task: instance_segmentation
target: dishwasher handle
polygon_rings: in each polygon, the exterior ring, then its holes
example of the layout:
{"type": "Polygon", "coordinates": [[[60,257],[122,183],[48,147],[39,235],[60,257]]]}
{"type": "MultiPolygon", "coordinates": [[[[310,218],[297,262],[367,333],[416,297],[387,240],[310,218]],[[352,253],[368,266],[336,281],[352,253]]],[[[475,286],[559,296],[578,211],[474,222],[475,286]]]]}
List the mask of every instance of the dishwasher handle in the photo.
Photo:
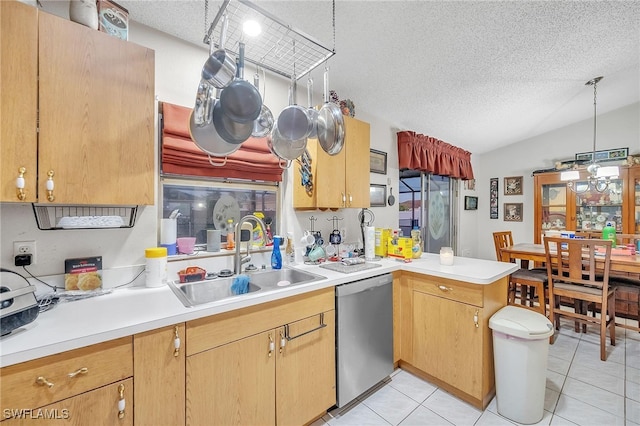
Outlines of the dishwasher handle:
{"type": "Polygon", "coordinates": [[[393,284],[393,278],[391,274],[386,274],[361,280],[343,284],[336,286],[336,296],[338,297],[347,296],[359,293],[379,287],[393,284]]]}

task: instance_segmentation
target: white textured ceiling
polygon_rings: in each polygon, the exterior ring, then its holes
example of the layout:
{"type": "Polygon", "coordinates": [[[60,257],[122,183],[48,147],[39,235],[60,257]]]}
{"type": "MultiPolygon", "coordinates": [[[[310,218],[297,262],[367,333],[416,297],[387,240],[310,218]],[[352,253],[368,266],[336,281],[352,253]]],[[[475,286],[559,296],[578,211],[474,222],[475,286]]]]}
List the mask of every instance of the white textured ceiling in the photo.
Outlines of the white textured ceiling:
{"type": "MultiPolygon", "coordinates": [[[[331,87],[343,98],[353,99],[358,109],[386,120],[400,130],[411,130],[430,135],[478,154],[492,150],[593,116],[593,91],[584,82],[601,75],[605,77],[598,86],[598,114],[640,101],[640,1],[358,1],[336,0],[335,55],[328,61],[331,68],[331,87]]],[[[129,10],[131,19],[201,46],[205,31],[204,14],[205,0],[117,0],[129,10]]],[[[329,47],[333,47],[332,4],[330,0],[290,1],[254,1],[261,7],[329,47]]],[[[212,20],[221,2],[210,0],[208,23],[212,20]]]]}

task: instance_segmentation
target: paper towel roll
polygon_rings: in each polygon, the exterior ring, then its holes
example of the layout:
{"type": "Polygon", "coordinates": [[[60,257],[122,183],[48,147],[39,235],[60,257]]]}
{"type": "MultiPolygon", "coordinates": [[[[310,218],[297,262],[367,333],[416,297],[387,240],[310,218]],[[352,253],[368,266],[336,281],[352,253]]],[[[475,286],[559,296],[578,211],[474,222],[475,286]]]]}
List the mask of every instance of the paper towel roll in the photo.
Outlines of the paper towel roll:
{"type": "Polygon", "coordinates": [[[160,240],[161,244],[175,244],[177,240],[177,219],[167,219],[163,218],[161,222],[161,227],[160,240]]]}
{"type": "Polygon", "coordinates": [[[365,251],[365,260],[375,260],[375,227],[369,226],[365,228],[365,239],[364,243],[365,251]]]}

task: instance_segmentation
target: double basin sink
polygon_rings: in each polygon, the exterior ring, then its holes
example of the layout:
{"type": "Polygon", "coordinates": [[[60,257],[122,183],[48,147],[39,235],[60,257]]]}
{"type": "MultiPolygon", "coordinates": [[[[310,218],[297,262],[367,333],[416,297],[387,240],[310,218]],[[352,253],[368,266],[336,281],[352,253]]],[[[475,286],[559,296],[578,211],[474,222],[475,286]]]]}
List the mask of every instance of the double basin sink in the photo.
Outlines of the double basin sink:
{"type": "Polygon", "coordinates": [[[247,294],[258,292],[262,290],[271,290],[287,286],[303,284],[325,279],[323,276],[296,269],[286,268],[276,270],[257,271],[247,274],[249,281],[248,292],[240,295],[232,294],[231,287],[236,276],[180,284],[180,283],[169,282],[169,286],[181,302],[187,307],[192,307],[207,303],[218,301],[234,297],[242,297],[247,294]]]}

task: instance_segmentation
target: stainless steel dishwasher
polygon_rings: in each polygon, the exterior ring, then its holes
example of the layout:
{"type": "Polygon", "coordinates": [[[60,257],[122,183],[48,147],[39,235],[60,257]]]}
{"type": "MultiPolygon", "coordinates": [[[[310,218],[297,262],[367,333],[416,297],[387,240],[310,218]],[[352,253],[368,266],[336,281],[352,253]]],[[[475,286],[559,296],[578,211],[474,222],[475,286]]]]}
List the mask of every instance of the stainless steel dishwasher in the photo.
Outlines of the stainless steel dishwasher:
{"type": "Polygon", "coordinates": [[[336,286],[336,305],[337,313],[336,324],[337,382],[337,406],[342,407],[390,375],[393,370],[393,327],[392,274],[386,274],[336,286]]]}

